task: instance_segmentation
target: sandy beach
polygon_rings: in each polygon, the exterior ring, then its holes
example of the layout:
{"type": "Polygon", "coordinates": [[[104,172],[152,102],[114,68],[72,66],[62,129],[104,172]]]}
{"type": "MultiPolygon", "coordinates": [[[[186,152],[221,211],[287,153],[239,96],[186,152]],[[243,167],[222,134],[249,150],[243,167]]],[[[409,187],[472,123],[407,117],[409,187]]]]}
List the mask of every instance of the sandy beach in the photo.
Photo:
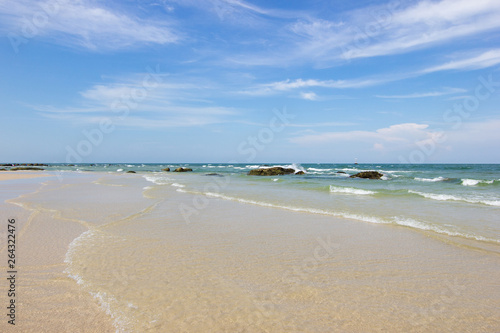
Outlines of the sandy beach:
{"type": "MultiPolygon", "coordinates": [[[[199,200],[196,195],[179,192],[175,185],[152,186],[140,175],[69,174],[60,182],[51,178],[3,186],[2,220],[16,218],[18,271],[16,328],[1,322],[2,332],[115,332],[240,332],[377,332],[390,331],[423,332],[495,331],[500,329],[498,313],[500,262],[498,255],[482,249],[476,249],[395,226],[381,225],[240,203],[216,198],[207,198],[207,204],[187,222],[179,208],[199,200]]],[[[0,256],[6,259],[6,247],[2,245],[0,256]]],[[[3,279],[0,289],[9,289],[3,279]]],[[[6,293],[2,293],[2,302],[7,304],[6,293]]]]}
{"type": "Polygon", "coordinates": [[[52,175],[41,173],[35,173],[23,171],[11,171],[13,172],[7,171],[3,171],[1,172],[0,173],[0,181],[6,180],[25,179],[35,178],[44,177],[49,177],[52,175]]]}

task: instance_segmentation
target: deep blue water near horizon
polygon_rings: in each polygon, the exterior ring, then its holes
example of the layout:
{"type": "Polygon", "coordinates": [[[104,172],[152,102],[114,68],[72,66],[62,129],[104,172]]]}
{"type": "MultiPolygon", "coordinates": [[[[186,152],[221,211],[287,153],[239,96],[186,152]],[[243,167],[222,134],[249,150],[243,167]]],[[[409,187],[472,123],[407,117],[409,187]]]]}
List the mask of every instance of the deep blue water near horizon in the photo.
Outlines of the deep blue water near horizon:
{"type": "Polygon", "coordinates": [[[350,163],[336,164],[314,163],[293,164],[283,163],[264,163],[268,166],[278,165],[304,171],[304,175],[268,176],[247,176],[248,171],[263,165],[255,163],[232,164],[226,163],[97,163],[69,166],[65,164],[51,164],[44,168],[48,171],[60,171],[59,175],[64,177],[65,172],[100,172],[120,174],[135,170],[137,177],[142,177],[153,186],[175,186],[179,192],[187,192],[215,198],[296,211],[311,214],[323,214],[372,223],[388,224],[407,227],[422,232],[470,242],[500,246],[500,164],[356,164],[350,163]],[[355,173],[368,170],[378,171],[384,175],[381,180],[350,178],[355,173]],[[180,167],[192,167],[193,173],[162,172],[164,168],[174,169],[180,167]]]}

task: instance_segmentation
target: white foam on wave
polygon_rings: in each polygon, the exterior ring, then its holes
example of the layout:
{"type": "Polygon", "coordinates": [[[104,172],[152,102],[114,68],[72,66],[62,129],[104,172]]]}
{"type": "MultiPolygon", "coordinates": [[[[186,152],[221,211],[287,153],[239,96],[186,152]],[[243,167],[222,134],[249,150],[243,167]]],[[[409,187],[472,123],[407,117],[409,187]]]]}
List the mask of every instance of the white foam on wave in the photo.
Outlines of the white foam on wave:
{"type": "Polygon", "coordinates": [[[348,187],[343,187],[330,185],[330,192],[333,193],[343,193],[347,194],[364,195],[372,195],[377,193],[373,191],[372,191],[354,188],[348,187]]]}
{"type": "Polygon", "coordinates": [[[343,168],[341,169],[337,169],[340,171],[353,171],[357,172],[364,171],[356,168],[343,168]]]}
{"type": "Polygon", "coordinates": [[[175,187],[184,188],[185,186],[186,185],[176,183],[172,183],[171,186],[175,187]]]}
{"type": "Polygon", "coordinates": [[[471,203],[476,204],[483,204],[493,206],[500,206],[500,200],[485,200],[482,198],[476,198],[468,197],[470,198],[456,196],[447,194],[442,194],[428,193],[410,190],[408,190],[409,193],[416,194],[426,198],[439,201],[459,201],[471,203]]]}
{"type": "Polygon", "coordinates": [[[467,179],[462,179],[462,185],[465,186],[475,186],[481,184],[492,184],[496,181],[492,180],[485,180],[467,179]]]}
{"type": "Polygon", "coordinates": [[[83,277],[72,271],[73,258],[78,248],[97,235],[97,230],[88,230],[72,241],[69,246],[64,261],[68,266],[64,272],[69,277],[76,281],[77,284],[88,291],[91,296],[96,300],[103,311],[113,319],[113,325],[117,330],[117,332],[125,332],[127,326],[129,326],[131,321],[124,313],[116,310],[113,311],[114,306],[117,302],[116,298],[102,291],[92,291],[93,286],[88,282],[84,280],[83,277]]]}
{"type": "Polygon", "coordinates": [[[153,183],[157,185],[165,185],[170,183],[171,179],[165,176],[153,175],[143,175],[144,178],[148,181],[153,183]]]}
{"type": "Polygon", "coordinates": [[[312,168],[308,168],[307,171],[315,171],[320,172],[331,171],[334,169],[328,169],[312,168]]]}
{"type": "Polygon", "coordinates": [[[416,177],[413,179],[418,181],[425,182],[438,182],[446,180],[447,179],[443,177],[429,178],[420,178],[416,177]]]}
{"type": "Polygon", "coordinates": [[[209,197],[216,198],[248,204],[282,209],[291,211],[327,215],[342,218],[350,219],[377,224],[394,224],[422,230],[430,231],[451,236],[461,237],[483,241],[500,243],[500,240],[488,238],[482,236],[451,230],[434,225],[409,218],[397,217],[386,218],[386,219],[378,217],[344,212],[334,212],[321,209],[288,206],[241,198],[229,196],[223,194],[210,192],[205,193],[193,191],[183,191],[181,192],[202,195],[209,197]]]}
{"type": "Polygon", "coordinates": [[[124,170],[120,168],[120,169],[115,170],[118,172],[122,172],[124,170]]]}
{"type": "MultiPolygon", "coordinates": [[[[493,239],[460,231],[455,230],[455,231],[440,227],[441,226],[434,225],[409,218],[395,217],[394,222],[399,225],[415,228],[416,229],[432,231],[441,234],[452,236],[465,237],[463,238],[473,239],[481,241],[493,242],[500,243],[500,240],[493,239]]],[[[448,224],[444,225],[452,228],[456,227],[451,225],[448,224]]]]}

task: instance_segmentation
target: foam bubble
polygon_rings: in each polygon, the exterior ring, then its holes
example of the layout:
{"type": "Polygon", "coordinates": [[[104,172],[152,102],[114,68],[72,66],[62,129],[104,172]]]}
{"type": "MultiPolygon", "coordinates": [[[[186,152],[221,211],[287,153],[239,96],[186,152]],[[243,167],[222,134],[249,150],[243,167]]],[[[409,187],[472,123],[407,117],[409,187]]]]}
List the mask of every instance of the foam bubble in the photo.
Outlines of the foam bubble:
{"type": "Polygon", "coordinates": [[[415,180],[423,182],[438,182],[446,180],[447,179],[443,177],[429,178],[420,178],[416,177],[415,180]]]}
{"type": "Polygon", "coordinates": [[[410,190],[407,191],[410,193],[416,194],[429,199],[440,201],[459,201],[477,204],[483,204],[493,206],[500,206],[500,200],[485,200],[481,198],[468,198],[445,194],[440,194],[428,193],[410,190]]]}
{"type": "Polygon", "coordinates": [[[348,187],[343,187],[330,185],[330,192],[333,193],[344,193],[348,194],[365,195],[372,195],[377,193],[373,191],[372,191],[354,188],[348,187]]]}

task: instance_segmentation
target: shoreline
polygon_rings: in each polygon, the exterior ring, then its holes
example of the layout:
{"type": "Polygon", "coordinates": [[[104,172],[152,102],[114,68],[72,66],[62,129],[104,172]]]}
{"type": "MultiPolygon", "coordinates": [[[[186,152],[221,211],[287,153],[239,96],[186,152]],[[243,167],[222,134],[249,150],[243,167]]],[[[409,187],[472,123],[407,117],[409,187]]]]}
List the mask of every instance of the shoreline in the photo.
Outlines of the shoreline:
{"type": "Polygon", "coordinates": [[[499,318],[491,317],[481,321],[478,316],[488,313],[488,306],[495,306],[494,276],[498,276],[498,256],[458,247],[403,227],[376,224],[315,214],[252,205],[210,197],[208,206],[188,224],[175,208],[193,202],[195,195],[178,191],[173,186],[153,186],[140,175],[115,175],[104,173],[71,174],[63,183],[32,181],[27,195],[20,200],[23,208],[8,203],[8,215],[19,217],[23,264],[20,268],[29,278],[29,283],[19,286],[23,300],[23,331],[36,332],[41,325],[55,332],[91,326],[100,332],[115,332],[123,319],[125,325],[132,325],[133,332],[146,328],[159,332],[169,327],[191,331],[204,328],[196,324],[198,313],[205,313],[204,318],[210,325],[205,331],[214,332],[226,329],[264,329],[276,331],[323,331],[328,328],[349,331],[400,329],[407,331],[465,329],[468,319],[485,330],[500,327],[499,318]],[[467,304],[478,295],[483,298],[490,294],[494,298],[475,310],[467,304]],[[147,313],[161,309],[158,320],[134,312],[136,307],[147,313]],[[399,304],[402,312],[392,324],[391,304],[399,304]],[[319,327],[307,329],[307,316],[317,317],[319,327]],[[144,292],[151,305],[134,298],[138,292],[144,292]],[[181,311],[170,308],[172,300],[183,306],[181,311]],[[93,229],[96,237],[79,237],[93,229]],[[53,311],[56,304],[66,304],[64,309],[53,311]],[[373,312],[369,306],[388,306],[373,312]],[[147,262],[142,253],[155,254],[147,262]],[[437,304],[443,309],[436,312],[431,304],[437,304]],[[248,322],[248,318],[257,315],[261,319],[248,322]],[[452,321],[458,313],[467,317],[452,321]],[[490,277],[479,274],[490,269],[490,277]],[[302,308],[294,319],[295,307],[302,308]],[[198,293],[206,295],[200,304],[198,293]],[[169,285],[157,284],[165,278],[169,285]],[[141,319],[133,326],[135,316],[141,319]],[[433,285],[425,285],[430,277],[433,285]],[[422,308],[417,313],[411,307],[422,308]],[[220,316],[215,310],[230,317],[220,316]]]}

